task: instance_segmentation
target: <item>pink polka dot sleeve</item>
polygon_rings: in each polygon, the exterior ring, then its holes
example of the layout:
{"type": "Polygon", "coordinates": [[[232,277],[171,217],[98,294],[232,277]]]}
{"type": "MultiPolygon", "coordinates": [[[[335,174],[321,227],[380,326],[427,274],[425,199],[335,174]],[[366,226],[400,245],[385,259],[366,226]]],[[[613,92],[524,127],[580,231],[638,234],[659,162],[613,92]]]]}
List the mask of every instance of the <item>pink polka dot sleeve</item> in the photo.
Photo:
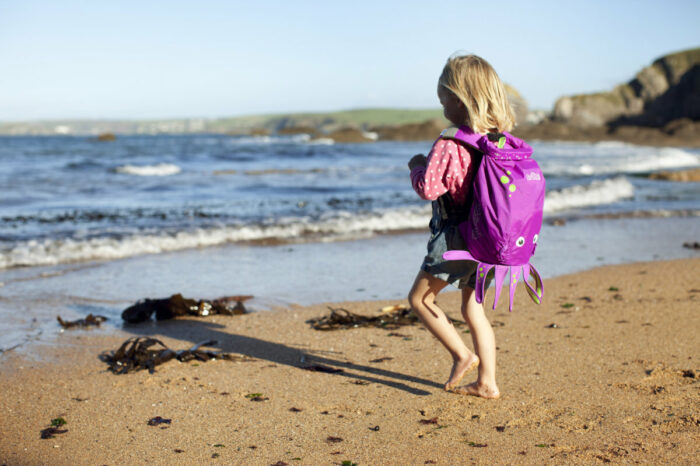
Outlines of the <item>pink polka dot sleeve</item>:
{"type": "Polygon", "coordinates": [[[441,139],[436,142],[427,158],[427,167],[415,167],[411,172],[411,180],[414,189],[419,196],[426,200],[435,200],[446,192],[450,192],[456,204],[463,204],[471,187],[471,156],[468,150],[460,144],[451,140],[441,139]]]}

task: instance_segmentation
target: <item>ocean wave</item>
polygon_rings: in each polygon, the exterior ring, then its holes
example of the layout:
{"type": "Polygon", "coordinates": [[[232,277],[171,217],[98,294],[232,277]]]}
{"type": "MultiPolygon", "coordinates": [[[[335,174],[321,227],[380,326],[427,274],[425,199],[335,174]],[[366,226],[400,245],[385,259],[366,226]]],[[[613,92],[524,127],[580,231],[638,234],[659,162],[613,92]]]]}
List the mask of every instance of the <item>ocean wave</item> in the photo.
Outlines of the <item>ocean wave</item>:
{"type": "Polygon", "coordinates": [[[134,165],[125,165],[114,168],[114,171],[118,173],[140,176],[168,176],[177,174],[181,172],[181,168],[177,165],[166,163],[161,163],[154,165],[144,165],[140,166],[134,165]]]}
{"type": "Polygon", "coordinates": [[[323,138],[323,137],[314,139],[311,134],[301,133],[298,134],[282,135],[241,136],[237,136],[233,137],[227,141],[228,144],[234,146],[242,145],[246,146],[251,145],[257,146],[258,145],[265,146],[281,144],[293,144],[328,145],[334,144],[333,138],[323,138]]]}
{"type": "Polygon", "coordinates": [[[308,144],[313,145],[331,145],[335,144],[335,143],[334,139],[330,138],[315,138],[317,139],[312,139],[308,141],[308,144]]]}
{"type": "Polygon", "coordinates": [[[541,148],[542,157],[535,156],[543,171],[546,176],[583,176],[648,173],[663,170],[689,168],[700,166],[700,155],[680,148],[667,148],[645,147],[615,142],[613,143],[599,143],[594,145],[574,144],[547,145],[541,148]]]}
{"type": "Polygon", "coordinates": [[[544,213],[549,214],[569,209],[588,207],[613,203],[622,200],[632,198],[635,192],[634,187],[630,181],[624,177],[618,177],[610,179],[594,181],[587,185],[577,185],[555,191],[551,191],[546,194],[544,205],[544,213]]]}
{"type": "Polygon", "coordinates": [[[327,241],[366,237],[377,233],[426,228],[430,214],[429,206],[382,210],[356,214],[344,211],[328,213],[315,220],[297,217],[272,219],[256,224],[197,229],[170,233],[136,234],[117,237],[102,237],[86,239],[54,239],[25,241],[16,243],[0,252],[0,269],[23,266],[40,266],[94,260],[114,260],[134,256],[216,246],[230,243],[264,241],[280,242],[306,240],[327,241]]]}
{"type": "MultiPolygon", "coordinates": [[[[35,266],[97,260],[114,260],[134,256],[216,246],[232,243],[251,242],[276,243],[307,241],[331,241],[369,237],[376,234],[426,229],[430,216],[430,204],[426,202],[417,205],[394,207],[357,212],[355,205],[327,211],[316,216],[301,216],[271,217],[253,222],[194,228],[183,228],[172,230],[135,231],[131,233],[105,234],[100,236],[38,239],[0,243],[0,269],[22,266],[35,266]]],[[[544,207],[545,216],[557,215],[562,212],[614,203],[634,197],[636,189],[626,177],[616,177],[547,192],[544,207]]]]}

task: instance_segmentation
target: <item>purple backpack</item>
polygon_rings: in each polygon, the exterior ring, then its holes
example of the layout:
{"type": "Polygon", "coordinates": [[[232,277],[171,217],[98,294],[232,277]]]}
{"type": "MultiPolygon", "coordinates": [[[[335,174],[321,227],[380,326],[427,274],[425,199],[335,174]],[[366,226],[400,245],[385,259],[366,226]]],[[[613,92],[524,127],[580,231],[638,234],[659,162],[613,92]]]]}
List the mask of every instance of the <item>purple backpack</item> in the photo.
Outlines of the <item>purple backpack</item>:
{"type": "Polygon", "coordinates": [[[515,289],[521,276],[533,301],[540,304],[543,293],[542,281],[539,274],[529,262],[535,251],[542,223],[545,192],[545,182],[543,174],[535,160],[531,158],[532,149],[526,142],[507,133],[482,135],[475,133],[467,126],[445,129],[440,137],[461,141],[477,149],[483,156],[473,181],[473,199],[468,218],[458,226],[466,243],[467,251],[454,250],[445,252],[443,258],[447,260],[470,260],[478,262],[475,299],[479,303],[484,303],[486,276],[494,269],[495,297],[493,307],[495,309],[506,274],[510,272],[510,295],[509,310],[512,310],[515,289]],[[527,280],[531,276],[535,280],[534,288],[527,280]]]}

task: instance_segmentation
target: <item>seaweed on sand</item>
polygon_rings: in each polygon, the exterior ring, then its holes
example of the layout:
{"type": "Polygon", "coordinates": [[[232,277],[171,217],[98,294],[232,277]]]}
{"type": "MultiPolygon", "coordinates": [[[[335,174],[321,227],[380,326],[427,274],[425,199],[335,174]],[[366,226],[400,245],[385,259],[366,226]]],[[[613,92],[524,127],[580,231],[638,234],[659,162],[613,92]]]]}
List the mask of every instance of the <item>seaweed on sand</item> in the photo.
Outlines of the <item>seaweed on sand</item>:
{"type": "MultiPolygon", "coordinates": [[[[397,305],[383,308],[381,314],[374,316],[367,316],[353,313],[343,308],[335,308],[329,307],[331,313],[329,315],[311,319],[306,322],[312,325],[312,329],[324,331],[364,327],[375,327],[394,330],[402,326],[413,325],[418,322],[418,318],[409,307],[397,305]]],[[[465,325],[463,321],[451,319],[452,323],[457,326],[465,325]]]]}
{"type": "Polygon", "coordinates": [[[162,424],[171,424],[172,420],[170,419],[162,418],[161,416],[157,416],[155,417],[150,419],[147,423],[147,425],[152,426],[156,426],[162,424]]]}
{"type": "Polygon", "coordinates": [[[218,343],[211,340],[198,343],[189,349],[176,351],[169,348],[158,339],[147,337],[132,337],[127,340],[115,351],[104,352],[100,355],[100,359],[109,364],[109,369],[116,374],[123,374],[144,369],[148,369],[150,373],[155,372],[155,366],[174,359],[184,362],[192,360],[207,361],[213,359],[220,359],[232,361],[247,360],[246,356],[235,355],[218,351],[202,350],[201,346],[209,346],[218,343]]]}
{"type": "Polygon", "coordinates": [[[84,319],[80,319],[72,321],[65,321],[59,316],[57,316],[57,320],[61,326],[65,329],[69,329],[75,327],[79,327],[100,326],[102,322],[108,320],[108,318],[100,315],[94,315],[90,312],[84,319]]]}
{"type": "Polygon", "coordinates": [[[238,315],[248,313],[243,303],[254,297],[249,295],[228,296],[212,300],[197,300],[185,298],[180,294],[176,294],[164,299],[144,299],[129,307],[122,312],[122,318],[129,323],[137,323],[149,320],[154,312],[156,320],[165,320],[180,316],[207,316],[215,314],[230,315],[238,315]]]}
{"type": "Polygon", "coordinates": [[[51,420],[51,426],[41,430],[41,439],[52,439],[57,434],[62,434],[68,432],[68,429],[61,429],[59,428],[68,423],[61,417],[57,418],[51,420]]]}

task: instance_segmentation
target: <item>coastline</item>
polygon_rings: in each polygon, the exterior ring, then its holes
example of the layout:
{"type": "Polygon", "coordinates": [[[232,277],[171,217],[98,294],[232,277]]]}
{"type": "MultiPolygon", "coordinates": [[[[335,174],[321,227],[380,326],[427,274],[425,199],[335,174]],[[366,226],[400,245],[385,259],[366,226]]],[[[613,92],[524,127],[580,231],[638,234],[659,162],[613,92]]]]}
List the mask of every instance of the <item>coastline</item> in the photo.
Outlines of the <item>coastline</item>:
{"type": "MultiPolygon", "coordinates": [[[[305,321],[328,313],[327,303],[238,316],[175,320],[107,332],[67,331],[54,343],[37,347],[40,358],[24,352],[7,353],[0,361],[1,410],[5,421],[0,428],[0,457],[5,464],[42,464],[213,463],[308,464],[352,462],[359,464],[453,464],[467,461],[482,464],[565,462],[588,464],[599,461],[692,464],[700,437],[698,393],[699,324],[697,274],[700,258],[607,266],[545,280],[545,302],[538,307],[519,288],[513,313],[508,313],[505,301],[488,314],[496,331],[502,399],[496,402],[446,393],[440,387],[450,370],[449,356],[419,324],[394,330],[367,328],[322,332],[311,329],[305,321]],[[250,355],[253,361],[167,362],[153,373],[111,374],[97,356],[103,351],[116,349],[123,340],[134,335],[155,336],[176,350],[213,337],[221,342],[215,349],[250,355]],[[65,418],[67,432],[41,440],[40,432],[59,416],[65,418]],[[302,361],[344,369],[337,375],[300,369],[302,361]],[[156,415],[173,421],[160,427],[146,425],[156,415]],[[267,400],[256,403],[245,396],[261,392],[267,400]]],[[[383,305],[397,304],[396,300],[331,303],[357,313],[376,314],[383,305]]],[[[455,318],[459,293],[451,292],[438,298],[455,318]]]]}
{"type": "MultiPolygon", "coordinates": [[[[254,311],[266,311],[327,302],[387,299],[404,301],[424,253],[428,232],[389,234],[362,239],[319,243],[292,243],[267,246],[236,244],[133,257],[112,261],[82,262],[43,267],[16,268],[0,271],[0,325],[4,329],[0,339],[0,361],[11,347],[18,350],[38,344],[52,344],[61,333],[55,316],[70,320],[83,318],[89,313],[103,315],[110,319],[99,332],[108,333],[121,327],[121,311],[139,300],[161,298],[179,293],[188,298],[209,300],[228,295],[254,295],[245,306],[254,311]]],[[[555,226],[547,221],[543,226],[540,243],[532,262],[545,279],[601,266],[644,261],[698,257],[697,251],[682,246],[694,242],[700,235],[700,224],[695,216],[659,218],[603,218],[559,219],[555,226]]]]}

